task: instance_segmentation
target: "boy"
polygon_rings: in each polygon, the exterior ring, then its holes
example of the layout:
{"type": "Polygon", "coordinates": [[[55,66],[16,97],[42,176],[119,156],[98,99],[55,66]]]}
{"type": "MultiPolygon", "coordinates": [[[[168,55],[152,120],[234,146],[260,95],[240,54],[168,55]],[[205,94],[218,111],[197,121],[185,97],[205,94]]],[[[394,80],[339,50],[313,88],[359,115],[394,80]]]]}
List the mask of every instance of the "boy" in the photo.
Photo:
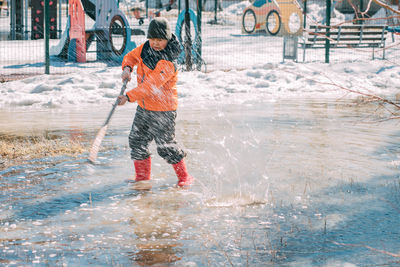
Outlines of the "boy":
{"type": "Polygon", "coordinates": [[[149,148],[149,143],[153,140],[156,142],[158,154],[172,165],[178,178],[178,186],[182,187],[190,185],[194,178],[188,174],[184,160],[185,153],[177,144],[175,140],[175,123],[178,101],[176,84],[177,80],[177,69],[174,63],[180,52],[180,46],[175,35],[171,33],[170,27],[168,22],[165,18],[157,17],[150,22],[147,35],[148,41],[134,49],[125,56],[122,63],[123,72],[121,77],[123,81],[130,81],[133,68],[137,65],[137,87],[127,92],[125,95],[119,96],[119,105],[123,105],[127,102],[137,102],[138,106],[132,127],[129,137],[129,145],[131,149],[131,157],[134,161],[134,165],[136,173],[135,181],[149,180],[151,171],[151,160],[149,148]]]}

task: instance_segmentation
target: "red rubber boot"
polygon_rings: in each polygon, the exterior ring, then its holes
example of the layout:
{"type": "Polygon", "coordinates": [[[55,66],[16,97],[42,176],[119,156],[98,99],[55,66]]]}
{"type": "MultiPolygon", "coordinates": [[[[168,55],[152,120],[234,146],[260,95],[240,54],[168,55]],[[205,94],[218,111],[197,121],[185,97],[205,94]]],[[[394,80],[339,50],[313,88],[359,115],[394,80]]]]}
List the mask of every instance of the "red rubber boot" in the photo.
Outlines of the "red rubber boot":
{"type": "Polygon", "coordinates": [[[194,179],[194,178],[188,174],[184,160],[182,159],[181,161],[175,164],[172,164],[173,167],[178,178],[178,181],[177,186],[181,187],[185,187],[191,185],[194,179]]]}
{"type": "Polygon", "coordinates": [[[151,157],[146,158],[148,159],[140,160],[134,160],[134,164],[136,173],[136,176],[135,181],[139,181],[150,180],[151,168],[151,157]]]}

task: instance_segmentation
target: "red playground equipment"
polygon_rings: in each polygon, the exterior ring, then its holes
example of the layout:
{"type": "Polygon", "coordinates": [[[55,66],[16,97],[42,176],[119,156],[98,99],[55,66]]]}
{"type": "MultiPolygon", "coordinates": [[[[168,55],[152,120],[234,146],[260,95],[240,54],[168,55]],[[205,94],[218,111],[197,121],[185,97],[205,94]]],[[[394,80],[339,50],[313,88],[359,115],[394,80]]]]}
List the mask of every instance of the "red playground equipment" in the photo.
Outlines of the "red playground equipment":
{"type": "Polygon", "coordinates": [[[69,59],[73,61],[80,62],[86,62],[86,44],[85,21],[85,14],[80,0],[69,0],[70,20],[70,30],[69,28],[70,43],[69,45],[75,47],[75,55],[68,55],[69,59]]]}

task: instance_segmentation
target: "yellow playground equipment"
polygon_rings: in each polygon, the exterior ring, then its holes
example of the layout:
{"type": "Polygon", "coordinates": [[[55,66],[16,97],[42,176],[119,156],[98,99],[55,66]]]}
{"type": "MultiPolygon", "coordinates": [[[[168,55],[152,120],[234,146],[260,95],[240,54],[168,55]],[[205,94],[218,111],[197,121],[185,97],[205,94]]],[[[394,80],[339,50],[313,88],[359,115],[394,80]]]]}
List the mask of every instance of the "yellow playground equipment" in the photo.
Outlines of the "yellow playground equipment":
{"type": "Polygon", "coordinates": [[[303,31],[303,17],[301,8],[297,0],[254,0],[251,5],[245,8],[242,17],[242,32],[250,34],[265,30],[269,35],[302,35],[303,31]]]}

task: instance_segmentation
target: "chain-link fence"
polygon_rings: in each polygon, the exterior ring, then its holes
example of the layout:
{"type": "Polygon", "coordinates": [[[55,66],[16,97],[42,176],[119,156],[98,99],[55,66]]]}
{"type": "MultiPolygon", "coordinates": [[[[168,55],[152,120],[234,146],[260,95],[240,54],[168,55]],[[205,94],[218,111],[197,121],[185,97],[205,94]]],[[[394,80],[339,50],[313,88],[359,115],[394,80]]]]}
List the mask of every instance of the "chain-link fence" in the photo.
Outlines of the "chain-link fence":
{"type": "MultiPolygon", "coordinates": [[[[285,56],[298,62],[327,61],[342,60],[349,57],[353,60],[383,59],[398,62],[399,3],[395,0],[344,0],[340,1],[310,0],[276,0],[272,1],[206,0],[202,1],[201,24],[198,19],[199,13],[196,1],[188,1],[190,12],[190,32],[186,31],[183,12],[187,3],[183,0],[166,2],[162,1],[142,1],[50,0],[2,0],[0,4],[0,79],[8,80],[20,77],[45,73],[47,51],[50,56],[49,67],[52,74],[60,74],[73,72],[83,68],[103,68],[111,65],[118,66],[124,54],[146,40],[147,26],[152,17],[160,15],[168,18],[172,29],[183,43],[187,41],[189,33],[192,46],[192,59],[197,68],[204,71],[237,69],[246,68],[249,63],[254,64],[270,62],[282,62],[285,56]],[[45,3],[49,4],[48,21],[49,51],[46,50],[45,33],[45,3]],[[236,51],[233,56],[223,57],[226,50],[236,51]],[[284,36],[294,37],[296,41],[286,42],[284,36]],[[366,26],[375,25],[375,29],[368,32],[366,26]],[[76,18],[77,14],[83,15],[83,19],[76,18]],[[81,8],[84,12],[78,13],[81,8]]],[[[181,68],[187,68],[187,58],[180,58],[181,68]]]]}

